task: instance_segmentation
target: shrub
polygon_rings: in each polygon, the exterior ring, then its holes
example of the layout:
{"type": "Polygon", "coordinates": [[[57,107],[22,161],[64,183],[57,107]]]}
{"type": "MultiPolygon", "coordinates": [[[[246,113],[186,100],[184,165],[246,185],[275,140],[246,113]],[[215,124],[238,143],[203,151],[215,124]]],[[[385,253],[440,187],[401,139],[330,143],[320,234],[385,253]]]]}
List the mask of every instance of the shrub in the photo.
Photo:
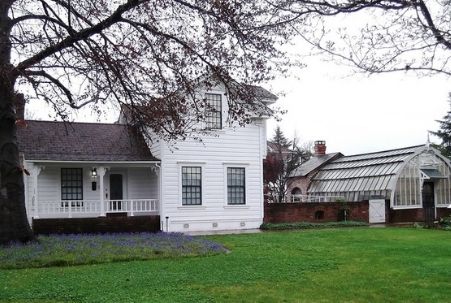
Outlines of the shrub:
{"type": "Polygon", "coordinates": [[[265,230],[283,230],[306,229],[330,228],[345,227],[357,227],[368,226],[368,223],[359,221],[341,221],[339,222],[333,222],[317,223],[305,222],[283,223],[263,223],[260,227],[260,229],[265,230]]]}
{"type": "Polygon", "coordinates": [[[439,224],[439,226],[443,229],[447,230],[451,230],[451,215],[447,217],[445,217],[440,219],[439,224]]]}

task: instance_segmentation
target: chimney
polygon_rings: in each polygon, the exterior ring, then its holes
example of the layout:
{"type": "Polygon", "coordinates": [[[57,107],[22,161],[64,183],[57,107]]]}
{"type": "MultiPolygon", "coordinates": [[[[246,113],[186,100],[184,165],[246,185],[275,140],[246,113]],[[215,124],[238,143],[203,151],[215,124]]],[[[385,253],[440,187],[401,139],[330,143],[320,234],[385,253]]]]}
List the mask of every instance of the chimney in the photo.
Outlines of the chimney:
{"type": "Polygon", "coordinates": [[[318,140],[314,142],[314,156],[321,156],[326,154],[326,142],[323,140],[318,140]]]}

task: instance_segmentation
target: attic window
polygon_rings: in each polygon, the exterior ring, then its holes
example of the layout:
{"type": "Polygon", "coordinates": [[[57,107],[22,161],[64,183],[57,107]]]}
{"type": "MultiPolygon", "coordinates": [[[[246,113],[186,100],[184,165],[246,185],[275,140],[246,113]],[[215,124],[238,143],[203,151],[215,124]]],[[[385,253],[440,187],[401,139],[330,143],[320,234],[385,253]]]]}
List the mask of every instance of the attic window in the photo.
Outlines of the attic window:
{"type": "Polygon", "coordinates": [[[206,95],[205,93],[206,105],[206,129],[221,129],[222,127],[222,101],[221,94],[215,94],[207,93],[206,95]]]}

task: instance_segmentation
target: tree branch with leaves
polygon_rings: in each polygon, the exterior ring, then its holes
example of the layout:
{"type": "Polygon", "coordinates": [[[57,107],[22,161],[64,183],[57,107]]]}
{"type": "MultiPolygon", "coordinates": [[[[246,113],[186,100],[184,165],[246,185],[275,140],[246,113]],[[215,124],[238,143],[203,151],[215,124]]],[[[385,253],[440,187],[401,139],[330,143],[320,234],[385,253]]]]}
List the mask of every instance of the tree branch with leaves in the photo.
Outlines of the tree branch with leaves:
{"type": "Polygon", "coordinates": [[[300,15],[309,14],[308,22],[292,24],[300,36],[322,54],[327,55],[333,60],[355,67],[359,70],[370,73],[382,73],[402,71],[413,71],[423,75],[441,74],[451,76],[451,21],[449,17],[451,13],[451,5],[449,1],[399,0],[337,1],[300,1],[286,1],[284,9],[300,15]]]}
{"type": "Polygon", "coordinates": [[[0,244],[12,241],[28,241],[33,237],[25,214],[23,177],[20,164],[16,136],[15,98],[21,92],[28,102],[43,100],[50,104],[60,119],[68,120],[73,110],[88,107],[97,112],[105,104],[114,104],[116,108],[126,105],[134,118],[135,126],[144,130],[151,129],[154,134],[167,141],[187,138],[193,130],[193,125],[205,120],[207,101],[196,92],[201,88],[208,89],[220,83],[226,87],[229,106],[228,123],[249,124],[255,111],[265,116],[271,113],[251,85],[270,80],[290,66],[290,60],[280,48],[295,32],[284,24],[296,15],[274,7],[266,1],[140,0],[80,0],[76,1],[54,0],[2,0],[0,4],[0,244]]]}

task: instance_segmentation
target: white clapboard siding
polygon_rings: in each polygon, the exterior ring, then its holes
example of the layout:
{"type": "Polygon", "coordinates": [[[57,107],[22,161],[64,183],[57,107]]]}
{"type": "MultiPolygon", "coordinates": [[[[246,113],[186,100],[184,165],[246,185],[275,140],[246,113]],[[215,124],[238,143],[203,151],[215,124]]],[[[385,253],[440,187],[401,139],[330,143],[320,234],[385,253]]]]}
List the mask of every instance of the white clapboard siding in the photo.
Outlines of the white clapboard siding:
{"type": "Polygon", "coordinates": [[[38,192],[40,201],[51,200],[49,201],[57,200],[61,200],[61,192],[60,188],[61,184],[60,179],[60,168],[56,167],[47,167],[44,169],[42,169],[38,177],[38,192]]]}
{"type": "Polygon", "coordinates": [[[216,136],[204,136],[201,142],[194,140],[187,140],[183,142],[179,142],[174,146],[162,145],[162,222],[163,230],[167,229],[165,216],[169,217],[169,230],[186,232],[251,228],[257,228],[262,222],[263,213],[262,188],[262,151],[261,147],[263,143],[262,126],[266,121],[259,121],[245,127],[228,128],[218,131],[216,136]],[[180,179],[182,166],[201,166],[203,182],[202,191],[202,206],[182,206],[181,197],[181,188],[180,179]],[[226,166],[244,167],[246,174],[246,206],[227,206],[226,175],[226,166]]]}
{"type": "Polygon", "coordinates": [[[157,180],[157,176],[154,171],[149,168],[129,168],[128,171],[128,199],[148,199],[149,197],[156,198],[158,197],[158,190],[157,186],[158,182],[157,180]]]}

